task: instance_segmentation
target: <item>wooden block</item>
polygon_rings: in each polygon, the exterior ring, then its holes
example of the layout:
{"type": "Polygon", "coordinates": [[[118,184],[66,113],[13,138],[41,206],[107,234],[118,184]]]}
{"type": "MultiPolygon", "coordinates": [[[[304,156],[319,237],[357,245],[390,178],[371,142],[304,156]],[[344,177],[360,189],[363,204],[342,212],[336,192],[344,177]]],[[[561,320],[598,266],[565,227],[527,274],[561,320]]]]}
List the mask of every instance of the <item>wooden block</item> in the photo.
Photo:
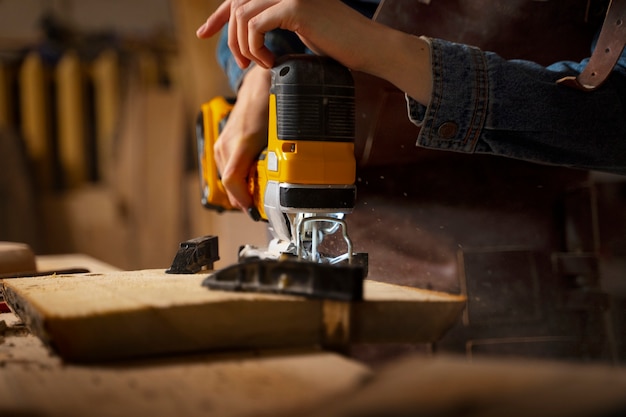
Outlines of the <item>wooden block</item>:
{"type": "Polygon", "coordinates": [[[14,70],[11,64],[0,59],[0,129],[14,128],[15,113],[12,88],[11,84],[14,77],[14,70]]]}
{"type": "Polygon", "coordinates": [[[56,98],[58,125],[58,147],[59,157],[64,177],[64,185],[71,187],[76,187],[85,183],[90,179],[90,152],[87,134],[87,123],[89,117],[85,94],[85,77],[80,58],[76,51],[67,51],[60,60],[55,70],[54,79],[57,87],[56,98]]]}
{"type": "Polygon", "coordinates": [[[135,85],[129,92],[126,101],[116,164],[113,190],[119,203],[125,210],[129,235],[128,243],[133,247],[133,265],[128,269],[167,268],[171,262],[180,242],[191,237],[184,235],[184,219],[183,212],[185,192],[181,189],[184,179],[185,124],[182,94],[175,89],[152,88],[142,89],[135,85]]]}
{"type": "Polygon", "coordinates": [[[121,103],[121,80],[120,59],[117,52],[111,48],[102,52],[93,62],[91,72],[94,87],[96,138],[96,148],[98,175],[99,179],[108,182],[112,180],[110,176],[114,157],[114,139],[117,129],[121,103]]]}
{"type": "MultiPolygon", "coordinates": [[[[313,346],[323,343],[323,301],[290,296],[212,291],[200,286],[204,275],[167,275],[161,269],[71,276],[54,276],[6,280],[3,285],[7,302],[35,334],[67,360],[88,361],[218,349],[238,349],[313,346]]],[[[436,341],[455,322],[465,304],[463,297],[376,282],[366,281],[365,301],[352,304],[351,340],[357,342],[381,342],[386,341],[416,343],[436,341]]]]}
{"type": "Polygon", "coordinates": [[[57,182],[52,148],[53,144],[52,131],[49,88],[49,75],[41,58],[37,52],[31,52],[25,58],[19,72],[19,80],[21,104],[20,112],[21,118],[22,135],[25,141],[27,151],[33,163],[38,184],[45,189],[51,188],[57,182]]]}
{"type": "Polygon", "coordinates": [[[36,263],[34,254],[29,245],[23,243],[9,242],[0,242],[0,274],[37,272],[36,263]]]}
{"type": "Polygon", "coordinates": [[[43,195],[42,201],[43,222],[45,226],[45,247],[54,248],[57,253],[81,253],[89,255],[122,269],[135,269],[136,249],[132,232],[128,226],[128,220],[118,198],[109,187],[100,184],[96,185],[88,185],[61,193],[43,195]]]}
{"type": "Polygon", "coordinates": [[[84,268],[93,273],[96,272],[106,272],[119,271],[120,269],[110,264],[94,258],[88,255],[82,254],[59,254],[57,255],[40,255],[36,257],[37,267],[39,271],[50,271],[77,268],[84,268]]]}
{"type": "Polygon", "coordinates": [[[177,30],[176,34],[180,52],[178,62],[181,67],[180,72],[185,75],[179,80],[184,91],[187,106],[190,111],[189,117],[190,122],[194,120],[201,104],[218,95],[233,95],[226,76],[219,65],[215,56],[218,40],[218,36],[203,40],[199,40],[195,35],[196,30],[219,5],[221,0],[169,0],[177,30]]]}
{"type": "Polygon", "coordinates": [[[42,251],[40,224],[39,199],[34,186],[34,171],[33,166],[27,156],[22,138],[18,136],[16,131],[0,129],[0,166],[2,170],[0,177],[0,223],[0,240],[7,241],[28,243],[35,252],[42,251]]]}

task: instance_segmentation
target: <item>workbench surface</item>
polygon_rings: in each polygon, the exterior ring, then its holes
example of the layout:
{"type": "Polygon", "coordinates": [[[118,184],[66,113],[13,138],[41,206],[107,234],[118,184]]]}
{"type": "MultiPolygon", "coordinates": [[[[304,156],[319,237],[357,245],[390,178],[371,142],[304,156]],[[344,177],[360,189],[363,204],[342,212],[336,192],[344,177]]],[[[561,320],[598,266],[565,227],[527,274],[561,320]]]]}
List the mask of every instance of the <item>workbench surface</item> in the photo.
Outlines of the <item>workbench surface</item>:
{"type": "Polygon", "coordinates": [[[161,356],[157,358],[82,364],[67,363],[44,346],[40,339],[30,334],[14,314],[0,314],[0,393],[0,416],[84,417],[142,416],[277,416],[340,417],[402,415],[476,416],[527,415],[556,416],[601,416],[626,415],[626,368],[601,365],[585,365],[562,362],[501,359],[475,359],[471,364],[464,358],[443,356],[429,357],[421,355],[395,359],[381,368],[373,369],[355,360],[333,353],[312,349],[253,350],[234,352],[161,356]]]}
{"type": "MultiPolygon", "coordinates": [[[[301,350],[254,351],[170,356],[141,360],[80,365],[66,363],[26,329],[17,316],[12,313],[0,314],[0,415],[4,417],[13,416],[165,416],[213,416],[270,415],[289,414],[329,400],[338,395],[352,390],[372,373],[367,366],[333,353],[313,349],[301,350]]],[[[97,273],[114,272],[115,268],[84,255],[38,256],[37,265],[39,272],[77,267],[83,267],[97,273]]]]}
{"type": "Polygon", "coordinates": [[[4,336],[4,343],[0,344],[0,413],[3,417],[16,416],[149,416],[153,417],[194,416],[292,415],[299,410],[305,410],[355,389],[371,372],[366,366],[332,353],[317,351],[246,352],[183,356],[150,360],[84,365],[66,364],[57,356],[50,353],[37,338],[17,328],[9,314],[1,314],[0,319],[9,323],[10,329],[4,336]]]}

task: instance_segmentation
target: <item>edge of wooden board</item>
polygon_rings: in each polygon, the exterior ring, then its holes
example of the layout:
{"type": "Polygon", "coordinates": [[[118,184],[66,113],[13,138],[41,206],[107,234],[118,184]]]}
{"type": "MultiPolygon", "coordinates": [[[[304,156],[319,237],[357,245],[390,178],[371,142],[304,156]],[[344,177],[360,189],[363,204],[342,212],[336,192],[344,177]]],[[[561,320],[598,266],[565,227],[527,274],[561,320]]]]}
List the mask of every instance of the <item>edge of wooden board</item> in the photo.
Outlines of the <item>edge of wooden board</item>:
{"type": "MultiPolygon", "coordinates": [[[[196,352],[214,350],[311,346],[319,345],[323,339],[322,301],[286,295],[213,291],[201,287],[202,275],[189,276],[165,274],[163,270],[143,270],[25,278],[6,280],[3,285],[7,302],[33,333],[65,359],[73,361],[95,361],[174,353],[196,352]]],[[[351,319],[350,341],[366,343],[402,342],[419,343],[436,341],[455,323],[464,306],[465,297],[366,280],[365,293],[366,301],[349,304],[351,319]]]]}

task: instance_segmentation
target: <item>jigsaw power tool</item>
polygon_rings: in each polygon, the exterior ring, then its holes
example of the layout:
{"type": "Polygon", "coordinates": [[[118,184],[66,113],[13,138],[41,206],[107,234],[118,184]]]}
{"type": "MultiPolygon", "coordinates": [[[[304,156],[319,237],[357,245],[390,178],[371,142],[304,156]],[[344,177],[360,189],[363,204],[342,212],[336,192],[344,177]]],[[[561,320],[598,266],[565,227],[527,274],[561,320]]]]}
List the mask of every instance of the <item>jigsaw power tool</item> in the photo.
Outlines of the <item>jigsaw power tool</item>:
{"type": "MultiPolygon", "coordinates": [[[[354,83],[349,70],[330,58],[310,55],[289,55],[279,59],[271,71],[271,85],[269,96],[268,145],[249,172],[248,185],[255,205],[248,212],[253,219],[267,221],[273,238],[266,248],[243,245],[239,253],[239,263],[210,274],[204,284],[210,288],[235,290],[270,291],[351,300],[362,299],[362,282],[367,273],[367,253],[354,253],[344,216],[352,211],[356,201],[354,140],[355,126],[354,83]]],[[[220,211],[233,209],[228,200],[215,163],[213,148],[235,102],[218,96],[202,106],[197,122],[197,140],[202,203],[205,207],[220,211]]],[[[184,252],[198,247],[197,242],[184,246],[184,252]]]]}
{"type": "MultiPolygon", "coordinates": [[[[255,205],[250,211],[251,217],[268,221],[273,238],[269,247],[261,250],[244,246],[241,256],[276,258],[288,254],[303,260],[321,263],[351,262],[354,254],[343,217],[353,210],[356,201],[354,141],[355,122],[354,85],[350,71],[330,58],[308,55],[292,55],[281,58],[271,71],[271,86],[269,100],[268,146],[260,155],[249,176],[249,186],[255,205]],[[343,238],[333,241],[333,254],[321,249],[327,237],[338,233],[343,238]],[[339,246],[343,249],[336,253],[339,246]]],[[[233,103],[219,97],[202,106],[197,125],[198,150],[202,189],[202,201],[205,206],[219,210],[232,209],[225,194],[213,156],[213,147],[233,103]]]]}

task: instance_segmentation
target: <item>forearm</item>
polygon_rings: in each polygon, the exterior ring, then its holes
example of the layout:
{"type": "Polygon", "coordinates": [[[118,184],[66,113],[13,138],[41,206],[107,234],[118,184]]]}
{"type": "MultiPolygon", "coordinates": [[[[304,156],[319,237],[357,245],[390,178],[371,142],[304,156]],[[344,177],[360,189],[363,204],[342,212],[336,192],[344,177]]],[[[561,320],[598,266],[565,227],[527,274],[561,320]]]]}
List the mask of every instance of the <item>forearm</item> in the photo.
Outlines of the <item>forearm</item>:
{"type": "Polygon", "coordinates": [[[260,1],[239,3],[225,1],[197,32],[197,37],[204,38],[212,36],[228,23],[222,33],[221,50],[229,49],[233,56],[228,58],[244,69],[252,62],[265,68],[270,68],[276,56],[294,52],[292,48],[276,48],[271,38],[277,28],[282,28],[281,37],[296,36],[310,49],[319,54],[330,56],[349,68],[369,73],[388,80],[425,105],[429,101],[431,89],[430,54],[428,43],[417,37],[406,34],[377,23],[343,3],[335,0],[318,0],[293,2],[285,1],[270,5],[260,1]],[[228,32],[228,40],[224,34],[228,32]]]}
{"type": "Polygon", "coordinates": [[[395,30],[374,23],[375,31],[375,36],[371,38],[363,53],[365,60],[361,68],[354,68],[387,80],[411,97],[423,105],[427,105],[430,101],[432,93],[432,70],[429,43],[424,39],[395,30]]]}

